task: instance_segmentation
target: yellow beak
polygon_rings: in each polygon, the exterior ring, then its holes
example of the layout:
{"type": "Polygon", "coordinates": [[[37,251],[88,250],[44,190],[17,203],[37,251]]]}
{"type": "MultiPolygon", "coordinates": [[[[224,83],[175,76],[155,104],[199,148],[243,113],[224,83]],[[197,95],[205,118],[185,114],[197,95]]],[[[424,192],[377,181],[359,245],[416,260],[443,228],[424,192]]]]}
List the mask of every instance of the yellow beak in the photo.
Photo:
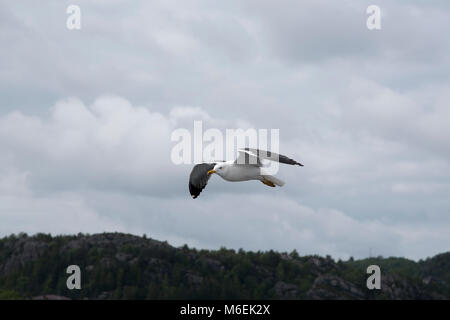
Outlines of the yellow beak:
{"type": "Polygon", "coordinates": [[[210,170],[207,172],[208,174],[209,175],[216,173],[216,171],[214,170],[210,170]]]}

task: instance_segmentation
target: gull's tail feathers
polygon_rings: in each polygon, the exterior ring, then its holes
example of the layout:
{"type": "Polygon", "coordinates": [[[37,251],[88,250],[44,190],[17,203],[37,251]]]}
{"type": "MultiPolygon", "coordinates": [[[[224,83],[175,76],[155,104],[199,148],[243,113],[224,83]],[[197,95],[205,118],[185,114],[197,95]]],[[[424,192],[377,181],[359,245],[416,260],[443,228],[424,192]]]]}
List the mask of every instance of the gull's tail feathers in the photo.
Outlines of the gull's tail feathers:
{"type": "Polygon", "coordinates": [[[280,187],[281,187],[286,183],[280,179],[277,178],[277,177],[270,175],[262,175],[263,178],[267,180],[280,187]]]}

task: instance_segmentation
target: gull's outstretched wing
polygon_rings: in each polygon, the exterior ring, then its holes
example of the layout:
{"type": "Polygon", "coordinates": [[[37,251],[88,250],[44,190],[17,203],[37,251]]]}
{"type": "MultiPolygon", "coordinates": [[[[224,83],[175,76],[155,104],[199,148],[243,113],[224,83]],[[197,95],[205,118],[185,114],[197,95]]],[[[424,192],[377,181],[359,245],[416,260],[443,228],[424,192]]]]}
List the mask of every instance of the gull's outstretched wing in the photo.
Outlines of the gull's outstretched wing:
{"type": "Polygon", "coordinates": [[[249,148],[239,149],[239,155],[235,162],[239,164],[251,164],[255,165],[260,166],[262,165],[260,159],[265,159],[285,164],[304,166],[302,164],[286,156],[282,155],[269,151],[262,150],[249,148]]]}
{"type": "Polygon", "coordinates": [[[238,158],[233,162],[237,164],[248,165],[252,165],[260,167],[262,166],[260,159],[257,155],[257,154],[245,149],[239,149],[238,152],[238,158]]]}
{"type": "Polygon", "coordinates": [[[202,191],[206,186],[208,182],[210,175],[208,175],[208,171],[212,170],[217,163],[201,163],[203,164],[198,164],[194,166],[191,172],[189,180],[189,190],[191,195],[194,199],[197,198],[202,191]]]}

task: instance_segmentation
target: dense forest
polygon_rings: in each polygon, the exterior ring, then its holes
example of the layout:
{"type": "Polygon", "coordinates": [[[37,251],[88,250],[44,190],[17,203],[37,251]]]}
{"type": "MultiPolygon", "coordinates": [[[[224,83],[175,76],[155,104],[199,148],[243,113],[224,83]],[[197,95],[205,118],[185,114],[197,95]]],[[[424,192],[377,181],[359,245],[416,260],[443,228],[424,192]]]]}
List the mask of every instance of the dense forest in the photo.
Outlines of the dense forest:
{"type": "Polygon", "coordinates": [[[162,299],[450,299],[450,251],[418,262],[400,258],[373,258],[360,260],[334,261],[331,257],[301,256],[295,251],[288,253],[280,253],[272,251],[256,252],[222,248],[218,250],[198,250],[185,246],[177,248],[150,238],[118,233],[106,233],[94,235],[56,236],[41,234],[30,236],[25,234],[13,235],[0,239],[0,299],[162,299]],[[369,290],[366,286],[366,267],[373,264],[381,267],[381,290],[369,290]],[[79,265],[81,272],[81,289],[68,290],[66,283],[68,276],[66,270],[69,265],[79,265]]]}

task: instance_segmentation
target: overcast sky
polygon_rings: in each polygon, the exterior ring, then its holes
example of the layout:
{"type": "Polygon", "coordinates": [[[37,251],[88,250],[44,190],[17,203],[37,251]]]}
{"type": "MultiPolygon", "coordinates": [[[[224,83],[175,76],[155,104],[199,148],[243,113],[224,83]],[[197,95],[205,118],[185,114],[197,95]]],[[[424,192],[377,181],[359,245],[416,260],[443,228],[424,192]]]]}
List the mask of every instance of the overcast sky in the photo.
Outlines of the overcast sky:
{"type": "Polygon", "coordinates": [[[223,246],[236,249],[289,251],[296,249],[301,254],[329,254],[336,258],[365,257],[369,255],[404,256],[415,260],[450,250],[450,31],[450,3],[446,1],[205,1],[24,1],[0,1],[0,236],[21,232],[63,234],[122,231],[167,241],[171,244],[213,249],[223,246]],[[205,128],[280,129],[280,152],[303,163],[305,167],[280,166],[279,177],[286,181],[284,188],[269,188],[258,182],[227,183],[215,175],[199,198],[192,200],[187,187],[191,165],[176,165],[171,162],[171,133],[177,128],[193,129],[193,120],[203,120],[205,128]],[[366,29],[366,8],[373,3],[381,8],[381,30],[366,29]],[[81,9],[81,30],[66,29],[67,5],[76,3],[81,9]]]}

